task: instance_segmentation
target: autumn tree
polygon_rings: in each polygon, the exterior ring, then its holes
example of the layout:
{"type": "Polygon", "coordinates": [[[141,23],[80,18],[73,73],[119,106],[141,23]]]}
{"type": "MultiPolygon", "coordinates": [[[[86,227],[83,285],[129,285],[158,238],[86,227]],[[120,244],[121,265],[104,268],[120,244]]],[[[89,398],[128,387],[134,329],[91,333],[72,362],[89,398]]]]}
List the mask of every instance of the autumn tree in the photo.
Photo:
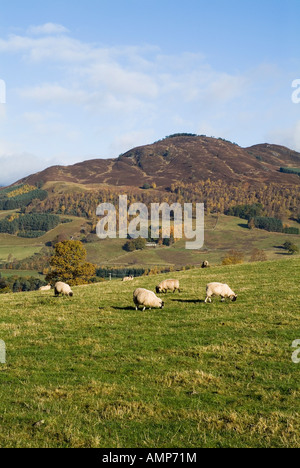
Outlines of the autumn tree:
{"type": "Polygon", "coordinates": [[[86,262],[87,253],[80,241],[68,241],[70,240],[58,243],[55,246],[55,252],[50,260],[51,270],[45,280],[51,282],[61,281],[66,282],[71,285],[82,284],[87,284],[96,273],[96,266],[90,263],[86,262]]]}
{"type": "Polygon", "coordinates": [[[222,265],[231,265],[242,264],[244,261],[244,253],[240,251],[236,250],[232,249],[234,250],[230,250],[227,255],[223,258],[222,263],[222,265]]]}

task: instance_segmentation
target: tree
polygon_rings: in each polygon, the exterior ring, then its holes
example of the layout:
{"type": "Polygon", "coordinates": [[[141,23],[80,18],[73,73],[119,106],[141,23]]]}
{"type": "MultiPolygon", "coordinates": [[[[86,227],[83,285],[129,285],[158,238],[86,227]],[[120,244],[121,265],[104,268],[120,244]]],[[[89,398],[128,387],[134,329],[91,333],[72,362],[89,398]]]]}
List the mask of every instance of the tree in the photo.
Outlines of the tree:
{"type": "Polygon", "coordinates": [[[288,251],[288,254],[293,255],[299,253],[299,248],[294,244],[290,241],[286,241],[283,245],[283,248],[288,251]]]}
{"type": "Polygon", "coordinates": [[[124,250],[128,252],[132,252],[138,250],[144,250],[146,247],[146,243],[147,243],[146,239],[140,237],[137,239],[132,239],[127,241],[123,247],[124,250]]]}
{"type": "Polygon", "coordinates": [[[53,256],[50,260],[50,264],[52,268],[50,273],[46,276],[46,281],[50,282],[63,281],[71,285],[82,284],[88,283],[96,273],[96,266],[90,263],[85,262],[87,253],[80,241],[65,241],[55,245],[55,252],[53,256]]]}

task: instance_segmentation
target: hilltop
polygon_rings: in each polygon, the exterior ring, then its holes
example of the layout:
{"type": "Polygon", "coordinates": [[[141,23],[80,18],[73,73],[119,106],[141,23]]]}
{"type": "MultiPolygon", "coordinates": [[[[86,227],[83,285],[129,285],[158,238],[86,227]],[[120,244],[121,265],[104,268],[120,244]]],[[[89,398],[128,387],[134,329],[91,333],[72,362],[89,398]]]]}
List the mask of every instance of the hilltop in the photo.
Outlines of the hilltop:
{"type": "Polygon", "coordinates": [[[171,136],[152,144],[134,148],[115,159],[96,159],[69,166],[54,166],[25,178],[17,183],[35,184],[58,181],[85,185],[104,184],[111,186],[123,186],[140,187],[146,183],[155,183],[158,188],[165,189],[178,180],[188,183],[209,179],[214,180],[222,180],[228,183],[239,183],[243,182],[258,183],[277,183],[283,185],[299,185],[300,179],[296,174],[284,174],[279,172],[280,167],[300,167],[300,154],[285,147],[269,144],[256,145],[248,148],[243,148],[226,140],[209,137],[180,134],[176,136],[171,136]]]}

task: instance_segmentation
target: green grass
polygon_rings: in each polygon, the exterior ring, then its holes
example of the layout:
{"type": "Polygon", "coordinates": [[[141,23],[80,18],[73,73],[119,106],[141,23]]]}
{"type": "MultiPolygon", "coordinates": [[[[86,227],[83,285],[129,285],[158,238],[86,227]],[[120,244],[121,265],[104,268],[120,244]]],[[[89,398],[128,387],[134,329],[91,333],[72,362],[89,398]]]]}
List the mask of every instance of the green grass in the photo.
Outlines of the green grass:
{"type": "MultiPolygon", "coordinates": [[[[175,268],[190,265],[201,265],[204,259],[213,264],[221,264],[223,258],[229,250],[233,248],[245,251],[247,261],[253,249],[257,248],[265,250],[268,260],[275,260],[285,256],[285,252],[277,247],[289,240],[300,247],[300,236],[275,233],[271,233],[257,229],[251,230],[245,228],[246,221],[239,218],[222,215],[217,219],[214,214],[206,217],[205,226],[205,247],[199,251],[187,250],[185,246],[185,240],[181,240],[171,247],[148,248],[143,251],[128,253],[122,249],[125,241],[121,239],[111,239],[84,244],[88,255],[88,261],[101,265],[112,266],[131,266],[151,268],[156,265],[161,266],[171,266],[175,268]]],[[[22,260],[38,253],[47,242],[51,241],[59,234],[64,234],[70,239],[72,235],[76,239],[80,238],[80,230],[86,227],[87,219],[67,216],[63,216],[72,219],[72,223],[62,224],[39,239],[25,239],[6,234],[0,234],[0,262],[6,262],[10,253],[18,260],[22,260]]],[[[290,221],[290,226],[299,227],[298,223],[290,221]]],[[[0,212],[1,217],[6,212],[0,212]]]]}
{"type": "MultiPolygon", "coordinates": [[[[65,216],[62,218],[67,218],[72,220],[72,222],[65,224],[61,224],[54,229],[50,231],[40,238],[31,239],[21,238],[14,235],[4,234],[0,234],[0,262],[7,262],[10,254],[18,260],[23,260],[30,257],[36,253],[39,253],[46,243],[53,240],[58,235],[63,233],[70,237],[79,232],[81,228],[85,226],[86,222],[83,218],[79,218],[70,216],[65,216]]],[[[0,218],[2,212],[0,212],[0,218]]]]}
{"type": "Polygon", "coordinates": [[[7,365],[0,365],[0,447],[145,447],[166,448],[223,447],[300,447],[299,365],[291,363],[292,342],[300,337],[299,312],[299,258],[288,258],[282,261],[189,271],[173,274],[181,280],[182,293],[165,295],[166,306],[164,310],[134,311],[131,292],[138,286],[152,289],[164,276],[139,278],[132,283],[113,282],[74,288],[75,298],[54,298],[52,293],[24,293],[0,296],[0,338],[7,343],[7,365]],[[228,282],[239,296],[236,303],[222,303],[216,300],[210,305],[204,304],[205,286],[208,281],[228,282]]]}
{"type": "MultiPolygon", "coordinates": [[[[246,221],[239,218],[222,215],[216,224],[216,218],[212,216],[207,217],[205,224],[205,243],[204,248],[198,251],[188,250],[185,247],[185,240],[181,240],[171,247],[167,247],[147,248],[146,250],[129,253],[125,252],[122,248],[125,242],[121,239],[111,239],[95,242],[85,245],[88,253],[88,260],[99,265],[124,266],[128,266],[132,265],[139,266],[151,267],[155,265],[180,267],[191,264],[194,265],[201,265],[204,260],[208,260],[211,264],[221,264],[228,251],[232,249],[242,250],[245,254],[246,261],[250,259],[251,253],[255,248],[263,249],[267,256],[268,260],[276,260],[286,257],[286,252],[278,247],[288,240],[300,247],[300,235],[290,235],[279,233],[270,233],[259,229],[249,230],[246,221]]],[[[299,223],[289,222],[291,226],[299,227],[299,223]]]]}
{"type": "Polygon", "coordinates": [[[3,278],[12,276],[25,277],[33,277],[37,278],[42,279],[45,277],[38,272],[39,271],[33,270],[6,270],[0,269],[0,273],[3,278]]]}

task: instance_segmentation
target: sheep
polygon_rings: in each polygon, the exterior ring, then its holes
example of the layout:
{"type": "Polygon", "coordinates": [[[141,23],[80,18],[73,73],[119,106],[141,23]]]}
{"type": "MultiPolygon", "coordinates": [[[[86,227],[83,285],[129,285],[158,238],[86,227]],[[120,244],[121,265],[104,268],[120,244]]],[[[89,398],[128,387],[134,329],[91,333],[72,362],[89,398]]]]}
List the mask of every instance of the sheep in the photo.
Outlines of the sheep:
{"type": "Polygon", "coordinates": [[[145,289],[139,288],[134,291],[133,296],[133,300],[137,311],[139,308],[139,306],[144,306],[143,310],[144,312],[146,308],[152,309],[150,308],[158,308],[163,309],[164,305],[164,303],[161,299],[156,296],[154,292],[145,289]]]}
{"type": "Polygon", "coordinates": [[[180,294],[180,289],[179,280],[172,279],[168,279],[163,281],[157,286],[156,287],[156,293],[167,293],[168,290],[170,290],[174,292],[177,290],[178,290],[180,294]]]}
{"type": "Polygon", "coordinates": [[[221,301],[224,302],[226,298],[230,298],[232,302],[237,300],[237,296],[230,288],[227,284],[223,284],[215,282],[216,283],[209,283],[206,288],[206,296],[205,303],[210,302],[211,304],[212,300],[211,297],[214,296],[219,296],[222,298],[221,301]]]}
{"type": "Polygon", "coordinates": [[[39,288],[39,291],[49,291],[51,290],[51,286],[49,283],[47,286],[43,286],[39,288]]]}
{"type": "Polygon", "coordinates": [[[65,296],[73,297],[73,292],[68,284],[61,282],[57,282],[55,285],[55,296],[59,296],[59,294],[61,294],[65,296]]]}
{"type": "Polygon", "coordinates": [[[132,276],[127,276],[129,277],[124,277],[122,281],[125,282],[129,281],[133,281],[134,279],[134,277],[132,276]]]}

